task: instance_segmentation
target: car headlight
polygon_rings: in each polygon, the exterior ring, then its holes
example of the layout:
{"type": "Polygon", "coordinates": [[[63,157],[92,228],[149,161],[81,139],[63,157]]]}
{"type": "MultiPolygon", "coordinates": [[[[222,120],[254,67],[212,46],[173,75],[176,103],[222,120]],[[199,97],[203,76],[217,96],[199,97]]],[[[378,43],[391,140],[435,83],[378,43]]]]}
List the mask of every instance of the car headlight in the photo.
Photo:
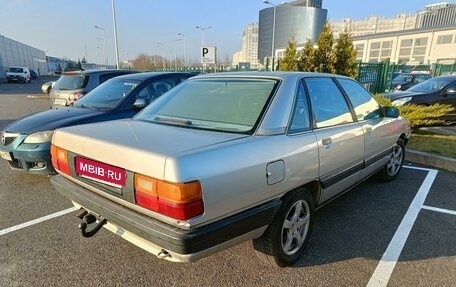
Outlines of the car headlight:
{"type": "Polygon", "coordinates": [[[401,106],[408,102],[413,98],[411,97],[403,97],[405,98],[400,98],[396,100],[395,100],[391,103],[395,106],[401,106]]]}
{"type": "Polygon", "coordinates": [[[25,138],[24,143],[43,143],[51,141],[54,131],[45,131],[41,132],[38,132],[31,134],[25,138]]]}
{"type": "Polygon", "coordinates": [[[400,85],[399,85],[395,87],[397,88],[395,89],[400,90],[402,86],[400,85]]]}

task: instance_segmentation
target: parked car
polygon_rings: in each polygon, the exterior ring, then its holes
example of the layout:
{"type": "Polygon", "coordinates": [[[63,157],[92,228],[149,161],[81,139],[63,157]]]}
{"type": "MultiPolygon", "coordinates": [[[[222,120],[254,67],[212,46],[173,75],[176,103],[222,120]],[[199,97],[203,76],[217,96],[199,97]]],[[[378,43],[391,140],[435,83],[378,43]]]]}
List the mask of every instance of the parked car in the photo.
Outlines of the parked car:
{"type": "Polygon", "coordinates": [[[315,209],[375,173],[379,173],[379,178],[388,181],[395,179],[401,170],[405,152],[405,146],[410,136],[410,125],[406,119],[400,117],[396,107],[382,107],[359,83],[348,77],[327,74],[286,72],[243,72],[199,75],[186,81],[150,105],[132,119],[56,129],[53,136],[51,151],[53,165],[59,174],[50,178],[53,186],[82,210],[78,216],[83,219],[79,225],[83,236],[92,237],[102,226],[162,259],[181,262],[193,261],[229,247],[251,239],[259,257],[276,267],[290,265],[300,257],[307,244],[312,230],[315,209]]]}
{"type": "MultiPolygon", "coordinates": [[[[392,101],[393,105],[400,106],[407,104],[423,105],[427,106],[438,103],[451,105],[456,108],[456,75],[447,75],[432,78],[422,82],[412,87],[405,91],[390,93],[385,93],[384,96],[392,101]]],[[[445,119],[449,120],[456,121],[456,111],[454,111],[444,116],[445,119]]]]}
{"type": "Polygon", "coordinates": [[[55,83],[55,81],[47,81],[49,82],[44,83],[41,87],[42,92],[46,94],[50,94],[50,92],[55,83]]]}
{"type": "Polygon", "coordinates": [[[15,170],[39,174],[56,173],[50,161],[50,141],[55,129],[60,127],[95,122],[126,118],[130,118],[150,102],[160,96],[159,89],[169,89],[193,75],[186,73],[136,73],[117,77],[107,81],[90,92],[84,97],[75,102],[72,107],[56,108],[29,115],[6,126],[1,133],[0,157],[8,161],[9,166],[15,170]]]}
{"type": "Polygon", "coordinates": [[[6,73],[7,81],[8,83],[13,82],[31,83],[31,76],[29,68],[25,67],[13,66],[7,69],[6,73]]]}
{"type": "Polygon", "coordinates": [[[37,73],[33,70],[31,69],[29,69],[31,77],[31,79],[37,79],[38,77],[37,73]]]}
{"type": "Polygon", "coordinates": [[[117,76],[133,73],[137,73],[137,71],[127,70],[107,69],[105,70],[92,70],[78,71],[64,72],[56,82],[50,93],[52,107],[64,106],[68,106],[105,81],[117,76]]]}
{"type": "Polygon", "coordinates": [[[411,87],[432,77],[430,74],[426,73],[401,73],[392,80],[392,82],[391,89],[394,90],[401,91],[409,89],[411,87]]]}

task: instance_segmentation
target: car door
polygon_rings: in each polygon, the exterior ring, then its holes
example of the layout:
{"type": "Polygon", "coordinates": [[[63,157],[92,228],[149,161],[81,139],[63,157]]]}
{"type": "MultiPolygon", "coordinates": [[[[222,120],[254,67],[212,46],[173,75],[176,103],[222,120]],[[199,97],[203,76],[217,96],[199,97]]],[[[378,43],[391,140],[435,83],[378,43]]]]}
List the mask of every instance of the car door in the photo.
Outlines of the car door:
{"type": "Polygon", "coordinates": [[[354,184],[359,180],[358,174],[362,172],[364,152],[364,133],[362,128],[354,119],[348,104],[343,94],[333,78],[327,77],[311,77],[303,79],[310,99],[313,122],[314,133],[317,139],[319,155],[319,177],[323,188],[323,192],[320,201],[325,201],[354,184]]]}
{"type": "Polygon", "coordinates": [[[393,119],[384,117],[380,106],[370,93],[358,83],[350,79],[341,78],[337,80],[342,87],[346,95],[349,99],[356,116],[356,118],[363,130],[364,134],[364,143],[365,149],[364,153],[365,163],[367,170],[375,169],[382,165],[391,153],[392,146],[396,143],[395,132],[391,129],[395,127],[391,123],[393,119]]]}

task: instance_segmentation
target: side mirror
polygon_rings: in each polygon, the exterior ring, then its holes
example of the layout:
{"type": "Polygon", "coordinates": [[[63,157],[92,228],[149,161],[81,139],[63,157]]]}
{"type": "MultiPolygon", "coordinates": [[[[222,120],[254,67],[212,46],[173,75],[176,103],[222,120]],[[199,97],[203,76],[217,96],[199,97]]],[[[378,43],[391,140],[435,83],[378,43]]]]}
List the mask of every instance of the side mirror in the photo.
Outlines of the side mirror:
{"type": "Polygon", "coordinates": [[[445,92],[446,95],[452,95],[456,94],[456,88],[448,88],[445,92]]]}
{"type": "Polygon", "coordinates": [[[385,117],[391,118],[395,118],[399,117],[400,113],[399,109],[395,107],[384,107],[384,113],[385,117]]]}
{"type": "Polygon", "coordinates": [[[149,103],[150,102],[146,99],[142,98],[137,98],[139,99],[136,99],[133,105],[134,108],[137,109],[141,109],[148,105],[149,103]]]}

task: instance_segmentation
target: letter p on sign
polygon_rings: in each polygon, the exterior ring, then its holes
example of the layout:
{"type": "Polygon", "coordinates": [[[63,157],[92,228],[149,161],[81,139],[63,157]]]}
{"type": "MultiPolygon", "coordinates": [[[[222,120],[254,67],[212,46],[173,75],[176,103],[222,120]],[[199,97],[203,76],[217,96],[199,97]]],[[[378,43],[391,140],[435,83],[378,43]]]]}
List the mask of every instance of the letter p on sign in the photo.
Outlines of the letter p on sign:
{"type": "Polygon", "coordinates": [[[216,62],[216,47],[202,47],[201,54],[201,63],[206,64],[215,64],[216,62]]]}

